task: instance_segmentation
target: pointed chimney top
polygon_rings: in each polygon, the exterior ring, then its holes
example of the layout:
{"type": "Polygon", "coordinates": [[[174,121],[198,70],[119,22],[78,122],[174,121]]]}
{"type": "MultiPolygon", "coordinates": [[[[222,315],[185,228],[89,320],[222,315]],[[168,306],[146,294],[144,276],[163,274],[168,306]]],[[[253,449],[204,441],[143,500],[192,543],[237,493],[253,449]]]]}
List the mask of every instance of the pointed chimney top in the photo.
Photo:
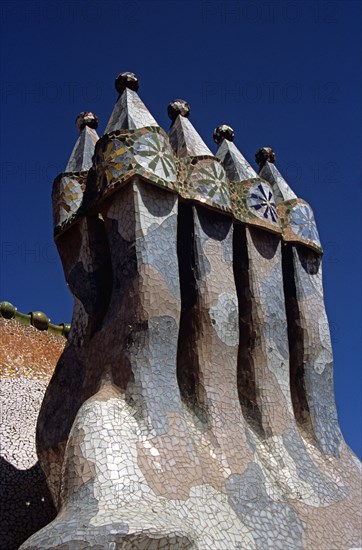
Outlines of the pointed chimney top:
{"type": "Polygon", "coordinates": [[[229,179],[232,182],[239,182],[258,177],[255,171],[233,142],[234,138],[234,131],[229,125],[221,125],[215,129],[213,136],[215,142],[219,145],[216,156],[222,163],[229,179]]]}
{"type": "Polygon", "coordinates": [[[87,126],[90,128],[95,129],[98,127],[98,117],[92,113],[90,112],[81,112],[77,117],[75,123],[77,128],[81,131],[87,126]]]}
{"type": "Polygon", "coordinates": [[[231,142],[234,141],[234,131],[230,126],[223,124],[214,129],[213,138],[216,144],[220,144],[224,139],[231,142]]]}
{"type": "Polygon", "coordinates": [[[115,82],[116,88],[120,95],[117,100],[105,130],[105,134],[120,130],[133,130],[151,126],[159,126],[138,95],[137,92],[139,86],[138,79],[134,73],[128,72],[123,72],[118,75],[115,82]]]}
{"type": "Polygon", "coordinates": [[[281,202],[297,198],[297,196],[274,164],[276,156],[272,148],[268,147],[263,147],[256,152],[255,159],[259,166],[259,176],[269,182],[273,189],[275,201],[278,205],[281,202]]]}
{"type": "Polygon", "coordinates": [[[179,99],[175,99],[175,100],[171,102],[168,106],[167,110],[169,118],[174,122],[178,115],[180,115],[184,117],[189,117],[190,113],[190,106],[185,100],[179,99]]]}
{"type": "Polygon", "coordinates": [[[264,147],[260,149],[259,149],[255,155],[255,159],[260,169],[262,168],[267,161],[274,164],[276,156],[275,153],[272,148],[268,147],[264,147]]]}
{"type": "Polygon", "coordinates": [[[94,152],[95,145],[99,138],[96,129],[98,125],[98,117],[94,114],[90,112],[81,112],[77,117],[75,122],[77,127],[80,130],[80,134],[76,142],[66,167],[65,172],[80,172],[89,170],[92,165],[92,159],[94,152]]]}
{"type": "Polygon", "coordinates": [[[137,77],[134,73],[130,72],[121,72],[117,77],[115,81],[115,85],[116,89],[119,93],[120,94],[122,94],[125,89],[128,88],[134,91],[137,91],[139,87],[139,82],[137,77]]]}
{"type": "Polygon", "coordinates": [[[169,137],[171,145],[174,151],[179,157],[196,156],[213,156],[212,153],[197,132],[188,118],[190,113],[190,105],[185,101],[180,99],[176,99],[168,105],[168,114],[172,121],[171,127],[169,133],[169,137]]]}

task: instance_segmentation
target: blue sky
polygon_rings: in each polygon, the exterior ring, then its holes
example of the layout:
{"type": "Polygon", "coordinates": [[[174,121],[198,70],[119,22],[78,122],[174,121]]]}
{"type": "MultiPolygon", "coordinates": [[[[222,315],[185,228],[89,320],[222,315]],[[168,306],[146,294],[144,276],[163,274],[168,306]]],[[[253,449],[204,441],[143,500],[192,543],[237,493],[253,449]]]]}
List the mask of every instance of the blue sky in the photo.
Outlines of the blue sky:
{"type": "Polygon", "coordinates": [[[1,38],[1,238],[0,299],[11,301],[20,311],[43,310],[57,323],[71,320],[72,303],[52,238],[51,191],[53,179],[65,166],[77,136],[74,120],[79,111],[90,110],[98,115],[102,135],[116,99],[114,77],[123,70],[135,71],[140,81],[140,95],[158,122],[167,130],[169,125],[166,109],[169,102],[179,96],[191,104],[191,120],[211,149],[216,150],[212,138],[213,128],[225,122],[235,129],[235,143],[254,166],[254,153],[262,146],[272,146],[277,154],[277,165],[297,194],[312,204],[325,251],[324,264],[324,288],[334,347],[336,399],[342,429],[348,443],[361,457],[361,132],[361,30],[361,4],[357,1],[250,1],[154,1],[24,2],[12,0],[0,4],[1,38]]]}

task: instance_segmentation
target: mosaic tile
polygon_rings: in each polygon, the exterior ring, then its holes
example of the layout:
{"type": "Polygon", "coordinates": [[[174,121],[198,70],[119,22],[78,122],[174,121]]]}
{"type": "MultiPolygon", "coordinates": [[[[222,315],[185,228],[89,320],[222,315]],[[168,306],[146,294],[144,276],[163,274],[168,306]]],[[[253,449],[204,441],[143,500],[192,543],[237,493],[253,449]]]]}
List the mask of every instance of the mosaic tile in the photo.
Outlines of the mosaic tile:
{"type": "Polygon", "coordinates": [[[298,204],[290,209],[288,220],[291,230],[299,237],[308,241],[313,241],[316,245],[320,246],[320,242],[318,233],[315,221],[313,212],[308,204],[298,204]]]}
{"type": "Polygon", "coordinates": [[[190,106],[178,98],[167,108],[172,121],[169,137],[158,125],[137,94],[139,84],[136,75],[128,72],[119,74],[115,82],[119,96],[104,135],[95,145],[91,167],[86,137],[96,124],[95,116],[84,112],[76,120],[82,136],[72,157],[77,170],[59,175],[53,200],[57,247],[75,306],[70,330],[51,379],[46,354],[52,351],[54,326],[41,311],[21,316],[11,304],[0,302],[0,327],[15,323],[35,333],[42,365],[19,361],[15,340],[4,340],[11,349],[4,358],[6,412],[4,465],[0,471],[10,492],[21,477],[21,467],[26,468],[27,488],[40,481],[33,498],[44,496],[48,517],[34,499],[25,500],[25,511],[18,507],[25,495],[18,487],[17,505],[8,507],[7,516],[26,526],[17,539],[5,529],[6,550],[54,549],[221,550],[339,550],[359,547],[361,518],[360,463],[346,445],[339,427],[333,388],[333,355],[322,290],[321,249],[311,207],[295,195],[274,165],[275,154],[269,147],[258,150],[259,176],[232,142],[235,133],[225,124],[214,130],[219,149],[214,157],[188,119],[190,106]],[[36,415],[37,458],[34,448],[36,415]],[[45,478],[50,493],[43,493],[45,478]]]}
{"type": "Polygon", "coordinates": [[[209,204],[218,207],[223,210],[231,210],[230,196],[225,172],[219,163],[208,159],[201,159],[194,164],[190,174],[189,186],[189,198],[193,197],[200,202],[209,204]]]}
{"type": "Polygon", "coordinates": [[[260,166],[259,176],[266,180],[272,185],[275,197],[277,203],[296,199],[297,197],[284,178],[274,164],[275,160],[275,153],[269,148],[263,148],[256,153],[256,159],[260,166]]]}
{"type": "Polygon", "coordinates": [[[138,130],[117,132],[104,136],[97,144],[94,156],[97,176],[97,186],[100,195],[106,195],[124,184],[136,175],[148,180],[153,184],[172,189],[177,190],[175,161],[166,135],[161,128],[143,128],[138,130]]]}
{"type": "Polygon", "coordinates": [[[54,519],[56,513],[44,474],[39,464],[36,449],[36,425],[43,398],[57,362],[63,350],[66,341],[60,332],[56,335],[37,329],[29,324],[25,324],[14,311],[14,318],[8,319],[0,316],[0,408],[1,412],[0,435],[0,483],[1,487],[0,496],[1,517],[0,521],[1,547],[8,550],[15,550],[32,534],[54,519]]]}
{"type": "Polygon", "coordinates": [[[277,209],[281,222],[282,231],[284,240],[288,242],[299,242],[308,246],[317,252],[322,253],[322,249],[317,229],[313,212],[309,204],[305,201],[301,199],[295,199],[278,203],[277,209]]]}
{"type": "MultiPolygon", "coordinates": [[[[258,177],[238,183],[230,183],[232,207],[233,215],[236,221],[258,226],[275,233],[281,233],[278,214],[274,217],[274,208],[273,211],[273,217],[270,213],[270,209],[265,213],[266,208],[262,207],[263,199],[259,208],[252,207],[258,205],[258,200],[250,195],[260,196],[260,185],[268,197],[271,190],[270,186],[258,177]]],[[[270,200],[270,205],[273,206],[273,195],[270,200]]]]}
{"type": "Polygon", "coordinates": [[[75,221],[79,207],[81,206],[86,185],[87,172],[79,173],[61,175],[54,181],[52,197],[53,205],[53,216],[54,232],[56,234],[68,227],[75,221]]]}
{"type": "Polygon", "coordinates": [[[124,129],[132,130],[150,126],[158,127],[157,123],[141,100],[136,92],[126,89],[119,98],[109,121],[106,127],[105,134],[107,134],[124,129]]]}
{"type": "Polygon", "coordinates": [[[221,132],[219,129],[224,127],[217,127],[214,132],[214,141],[217,133],[217,143],[220,144],[216,153],[216,157],[220,159],[228,175],[229,180],[233,182],[239,182],[257,177],[257,174],[245,158],[232,141],[234,139],[234,131],[229,127],[229,132],[221,132]],[[222,138],[225,134],[225,139],[222,138]],[[232,140],[229,140],[231,136],[232,140]]]}
{"type": "Polygon", "coordinates": [[[249,189],[247,198],[246,202],[251,211],[254,211],[259,218],[268,220],[274,223],[278,222],[277,221],[277,213],[273,195],[269,185],[260,182],[255,184],[249,189]]]}
{"type": "Polygon", "coordinates": [[[181,158],[189,156],[212,156],[211,152],[199,135],[189,120],[184,116],[180,114],[174,121],[170,129],[169,134],[170,142],[177,156],[181,158]]]}
{"type": "Polygon", "coordinates": [[[293,308],[293,322],[300,326],[302,334],[300,340],[298,357],[299,361],[295,366],[294,376],[299,376],[302,380],[306,399],[308,403],[308,409],[302,412],[299,405],[297,411],[308,434],[311,433],[313,438],[318,444],[322,451],[328,455],[339,457],[342,436],[339,426],[334,396],[333,375],[333,357],[331,339],[328,320],[323,300],[322,271],[321,257],[313,251],[298,245],[292,247],[290,260],[294,274],[295,281],[296,303],[293,308]]]}
{"type": "Polygon", "coordinates": [[[75,145],[72,153],[65,169],[65,173],[82,172],[89,170],[92,165],[92,159],[95,145],[99,138],[97,133],[94,128],[94,117],[96,116],[91,113],[83,113],[77,117],[77,125],[80,130],[80,135],[75,145]],[[93,125],[89,128],[88,124],[93,125]],[[82,122],[78,122],[80,118],[82,122]]]}
{"type": "Polygon", "coordinates": [[[76,119],[76,125],[80,132],[79,137],[74,147],[64,172],[54,180],[52,194],[53,214],[54,234],[57,235],[71,226],[77,218],[79,209],[82,205],[88,172],[92,165],[94,151],[95,145],[99,138],[96,131],[98,124],[98,120],[97,116],[89,112],[81,112],[76,119]]]}
{"type": "Polygon", "coordinates": [[[176,172],[175,165],[168,141],[168,140],[161,135],[151,134],[140,136],[133,146],[133,151],[135,159],[142,167],[165,180],[176,181],[176,172]]]}
{"type": "Polygon", "coordinates": [[[259,178],[255,171],[236,147],[233,142],[234,136],[234,132],[230,126],[222,125],[215,129],[214,134],[214,139],[219,146],[216,155],[220,160],[224,167],[228,178],[230,182],[230,193],[232,205],[232,212],[235,220],[253,225],[259,226],[277,233],[281,232],[272,189],[267,182],[259,178]]]}
{"type": "Polygon", "coordinates": [[[322,253],[322,248],[312,209],[306,201],[297,197],[274,164],[275,158],[275,152],[270,148],[266,147],[259,150],[256,154],[256,159],[260,166],[259,175],[267,180],[272,186],[277,206],[277,212],[280,218],[283,239],[287,242],[299,242],[308,246],[317,252],[322,253]]]}
{"type": "Polygon", "coordinates": [[[173,121],[169,133],[169,139],[172,147],[179,160],[178,180],[181,184],[179,191],[182,198],[193,200],[219,210],[231,213],[231,205],[229,183],[222,165],[205,144],[188,119],[189,113],[189,106],[184,100],[176,100],[169,105],[168,112],[173,121]]]}

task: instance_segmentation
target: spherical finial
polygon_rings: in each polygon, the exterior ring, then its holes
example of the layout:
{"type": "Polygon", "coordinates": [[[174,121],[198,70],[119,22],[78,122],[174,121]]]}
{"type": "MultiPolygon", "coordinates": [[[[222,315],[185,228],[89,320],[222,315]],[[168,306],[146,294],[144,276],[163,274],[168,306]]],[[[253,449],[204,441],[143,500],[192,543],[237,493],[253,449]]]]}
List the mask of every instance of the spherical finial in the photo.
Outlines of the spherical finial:
{"type": "Polygon", "coordinates": [[[177,118],[178,114],[185,117],[189,117],[190,113],[190,107],[188,103],[184,100],[180,99],[176,99],[169,104],[167,110],[169,118],[173,121],[177,118]]]}
{"type": "Polygon", "coordinates": [[[81,112],[77,117],[75,122],[78,129],[81,131],[87,126],[95,130],[98,126],[98,117],[92,113],[90,112],[81,112]]]}
{"type": "Polygon", "coordinates": [[[118,76],[115,81],[115,85],[116,89],[119,93],[120,94],[127,88],[128,88],[134,91],[137,91],[139,87],[139,82],[137,77],[134,73],[130,72],[123,72],[118,75],[118,76]]]}
{"type": "Polygon", "coordinates": [[[16,312],[16,308],[11,303],[4,301],[0,303],[0,315],[6,319],[10,319],[14,318],[16,312]]]}
{"type": "Polygon", "coordinates": [[[272,148],[268,147],[264,147],[260,149],[259,149],[255,155],[255,159],[260,168],[261,167],[267,162],[267,161],[273,163],[275,162],[275,157],[276,157],[275,153],[272,148]]]}
{"type": "Polygon", "coordinates": [[[43,312],[37,311],[33,312],[30,312],[31,322],[32,325],[39,330],[48,330],[50,320],[43,312]]]}
{"type": "Polygon", "coordinates": [[[234,131],[230,126],[223,124],[214,129],[213,138],[216,144],[219,144],[225,139],[232,142],[234,139],[234,131]]]}
{"type": "Polygon", "coordinates": [[[66,338],[68,338],[70,332],[71,326],[71,324],[69,323],[61,323],[60,326],[62,326],[62,335],[66,338]]]}

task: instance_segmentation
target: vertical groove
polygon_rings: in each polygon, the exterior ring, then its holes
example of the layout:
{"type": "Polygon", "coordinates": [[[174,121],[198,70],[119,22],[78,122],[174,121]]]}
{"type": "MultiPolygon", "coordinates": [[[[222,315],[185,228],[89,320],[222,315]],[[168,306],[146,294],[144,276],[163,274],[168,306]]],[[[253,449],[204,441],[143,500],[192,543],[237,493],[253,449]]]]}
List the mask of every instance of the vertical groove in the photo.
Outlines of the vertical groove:
{"type": "Polygon", "coordinates": [[[191,324],[196,322],[195,316],[192,311],[197,301],[197,295],[195,273],[194,234],[194,227],[192,211],[192,204],[179,202],[177,249],[181,295],[181,313],[177,355],[177,376],[182,398],[194,409],[197,408],[197,389],[199,385],[199,372],[195,346],[190,345],[190,337],[194,333],[191,324]]]}
{"type": "Polygon", "coordinates": [[[282,258],[283,280],[288,330],[288,337],[290,357],[290,382],[291,396],[295,417],[298,424],[303,430],[310,432],[311,427],[308,403],[304,383],[304,334],[301,322],[299,308],[296,291],[294,266],[293,257],[293,245],[285,244],[282,249],[282,258]]]}
{"type": "Polygon", "coordinates": [[[251,354],[254,348],[256,335],[253,328],[252,315],[252,299],[249,280],[249,264],[247,248],[245,226],[240,224],[234,224],[233,259],[233,267],[238,300],[239,314],[239,344],[237,370],[237,378],[239,398],[244,417],[252,428],[259,433],[263,435],[261,413],[257,403],[257,391],[255,378],[254,365],[251,354]]]}

